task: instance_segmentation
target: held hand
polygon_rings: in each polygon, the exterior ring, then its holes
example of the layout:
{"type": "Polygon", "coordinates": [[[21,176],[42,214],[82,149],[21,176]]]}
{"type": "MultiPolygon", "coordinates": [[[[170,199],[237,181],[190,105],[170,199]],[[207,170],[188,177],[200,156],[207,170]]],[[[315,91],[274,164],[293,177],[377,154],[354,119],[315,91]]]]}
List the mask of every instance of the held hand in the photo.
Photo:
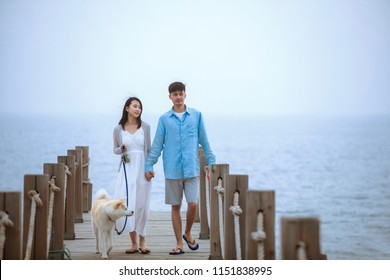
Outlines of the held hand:
{"type": "Polygon", "coordinates": [[[154,176],[154,172],[145,172],[145,178],[148,180],[146,181],[150,181],[154,176]]]}
{"type": "Polygon", "coordinates": [[[126,145],[122,145],[121,148],[122,153],[123,153],[127,151],[127,147],[129,146],[126,145]]]}

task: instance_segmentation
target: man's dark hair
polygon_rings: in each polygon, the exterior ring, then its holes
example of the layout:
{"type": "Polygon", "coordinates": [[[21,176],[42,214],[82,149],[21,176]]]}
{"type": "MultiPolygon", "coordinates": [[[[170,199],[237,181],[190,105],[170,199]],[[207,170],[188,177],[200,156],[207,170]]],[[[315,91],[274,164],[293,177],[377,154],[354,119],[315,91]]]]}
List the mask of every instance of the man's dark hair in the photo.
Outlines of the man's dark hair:
{"type": "Polygon", "coordinates": [[[170,84],[168,89],[170,94],[171,93],[178,91],[185,91],[185,84],[184,84],[181,82],[174,82],[170,84]]]}

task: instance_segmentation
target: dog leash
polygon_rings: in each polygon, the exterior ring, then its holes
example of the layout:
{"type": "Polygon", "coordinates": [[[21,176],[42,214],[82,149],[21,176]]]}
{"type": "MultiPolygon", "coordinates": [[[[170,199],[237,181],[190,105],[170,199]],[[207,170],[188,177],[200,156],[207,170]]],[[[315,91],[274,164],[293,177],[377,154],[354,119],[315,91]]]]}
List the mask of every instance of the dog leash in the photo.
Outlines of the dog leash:
{"type": "MultiPolygon", "coordinates": [[[[128,208],[128,184],[127,175],[126,171],[125,160],[124,156],[122,156],[122,161],[125,178],[126,186],[126,205],[128,208]]],[[[118,231],[116,227],[116,222],[115,225],[115,230],[117,233],[117,235],[121,235],[123,232],[126,226],[127,222],[128,216],[125,217],[125,222],[123,227],[121,231],[118,231]]]]}

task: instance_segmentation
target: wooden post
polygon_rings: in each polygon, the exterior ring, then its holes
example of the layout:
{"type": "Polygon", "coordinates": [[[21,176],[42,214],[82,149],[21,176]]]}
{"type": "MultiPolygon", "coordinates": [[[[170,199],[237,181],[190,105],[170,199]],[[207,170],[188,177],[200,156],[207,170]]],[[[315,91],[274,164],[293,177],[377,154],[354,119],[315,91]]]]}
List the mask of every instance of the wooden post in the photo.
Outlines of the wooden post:
{"type": "Polygon", "coordinates": [[[319,219],[314,217],[310,217],[304,218],[294,217],[290,218],[282,217],[281,221],[282,253],[282,260],[295,260],[300,259],[317,260],[321,260],[326,259],[326,256],[321,254],[320,247],[320,232],[319,219]],[[303,254],[300,258],[299,255],[300,255],[298,251],[299,251],[303,254]]]}
{"type": "Polygon", "coordinates": [[[92,203],[92,184],[90,184],[89,173],[89,166],[90,162],[89,153],[89,147],[87,146],[75,146],[76,150],[82,150],[82,185],[83,211],[84,213],[88,213],[91,209],[92,203]]]}
{"type": "Polygon", "coordinates": [[[199,202],[198,206],[199,210],[200,230],[199,239],[209,239],[210,237],[208,220],[207,219],[207,207],[209,207],[210,206],[205,203],[207,203],[206,198],[206,192],[205,188],[206,184],[205,175],[205,171],[204,169],[206,165],[205,155],[204,157],[203,149],[200,146],[199,151],[200,173],[200,179],[199,202]]]}
{"type": "MultiPolygon", "coordinates": [[[[49,259],[63,259],[64,257],[63,249],[64,245],[64,217],[65,213],[64,200],[64,193],[65,189],[64,185],[65,181],[65,165],[62,163],[44,163],[43,173],[49,175],[49,179],[55,177],[55,185],[61,190],[58,192],[54,192],[54,202],[53,209],[51,235],[49,249],[49,259]]],[[[49,193],[49,199],[50,197],[50,191],[49,193]]]]}
{"type": "Polygon", "coordinates": [[[88,181],[84,183],[84,186],[83,191],[84,191],[83,195],[84,201],[83,205],[84,209],[83,213],[88,213],[92,208],[92,197],[93,185],[89,179],[88,181]]]}
{"type": "MultiPolygon", "coordinates": [[[[225,186],[224,178],[229,172],[229,164],[214,164],[211,166],[210,179],[210,214],[210,253],[209,260],[218,260],[222,259],[222,251],[220,238],[219,223],[224,221],[219,221],[218,193],[213,188],[218,185],[218,180],[222,178],[222,186],[225,186]]],[[[223,212],[224,208],[222,207],[223,212]]]]}
{"type": "Polygon", "coordinates": [[[77,223],[83,223],[83,202],[82,193],[83,195],[82,188],[83,184],[82,183],[82,174],[83,170],[82,165],[82,157],[83,157],[81,149],[75,150],[68,150],[67,153],[68,156],[75,156],[76,162],[76,167],[75,172],[71,174],[74,175],[75,185],[75,193],[74,214],[74,222],[77,223]]]}
{"type": "Polygon", "coordinates": [[[49,175],[45,174],[41,175],[24,175],[24,215],[23,238],[23,258],[25,258],[30,225],[31,207],[32,202],[28,194],[30,190],[36,191],[41,196],[39,196],[42,201],[42,206],[37,206],[36,208],[35,229],[33,235],[33,241],[31,255],[30,259],[41,260],[47,259],[48,252],[47,235],[48,221],[49,199],[49,175]]]}
{"type": "Polygon", "coordinates": [[[225,188],[224,211],[225,214],[224,219],[224,236],[225,240],[224,244],[224,259],[229,260],[234,260],[239,258],[236,253],[235,236],[235,231],[234,216],[230,209],[231,205],[233,207],[234,195],[237,191],[239,195],[239,205],[243,212],[239,217],[240,242],[241,252],[241,259],[245,254],[245,240],[246,232],[245,234],[246,224],[245,220],[246,200],[246,194],[248,190],[248,175],[226,175],[224,180],[225,182],[225,188]]]}
{"type": "Polygon", "coordinates": [[[258,259],[258,242],[254,240],[251,235],[253,232],[262,231],[265,233],[265,239],[262,244],[264,251],[264,260],[275,260],[275,191],[270,190],[266,191],[252,190],[247,191],[246,212],[245,216],[246,218],[246,254],[245,259],[250,260],[254,260],[258,259]],[[263,220],[259,230],[258,219],[258,215],[262,215],[263,220]]]}
{"type": "Polygon", "coordinates": [[[74,225],[75,217],[74,219],[75,207],[75,174],[76,170],[75,161],[75,156],[58,156],[57,163],[62,163],[69,168],[70,175],[65,174],[67,177],[67,185],[65,186],[66,192],[64,192],[65,198],[65,211],[64,232],[64,240],[75,240],[75,229],[74,225]]]}
{"type": "Polygon", "coordinates": [[[22,213],[21,192],[2,192],[0,195],[0,210],[5,212],[9,214],[9,218],[13,223],[13,227],[6,227],[6,238],[3,255],[4,260],[22,260],[22,213]]]}

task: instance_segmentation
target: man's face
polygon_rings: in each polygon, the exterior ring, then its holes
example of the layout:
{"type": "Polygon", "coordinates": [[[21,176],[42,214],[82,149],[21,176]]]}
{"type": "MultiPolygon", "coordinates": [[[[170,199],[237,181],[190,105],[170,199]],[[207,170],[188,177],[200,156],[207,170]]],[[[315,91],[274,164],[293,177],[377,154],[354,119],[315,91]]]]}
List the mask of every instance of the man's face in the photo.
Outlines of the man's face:
{"type": "Polygon", "coordinates": [[[174,105],[179,106],[184,105],[184,100],[185,102],[186,95],[185,91],[176,91],[169,94],[169,97],[172,101],[174,105]]]}

